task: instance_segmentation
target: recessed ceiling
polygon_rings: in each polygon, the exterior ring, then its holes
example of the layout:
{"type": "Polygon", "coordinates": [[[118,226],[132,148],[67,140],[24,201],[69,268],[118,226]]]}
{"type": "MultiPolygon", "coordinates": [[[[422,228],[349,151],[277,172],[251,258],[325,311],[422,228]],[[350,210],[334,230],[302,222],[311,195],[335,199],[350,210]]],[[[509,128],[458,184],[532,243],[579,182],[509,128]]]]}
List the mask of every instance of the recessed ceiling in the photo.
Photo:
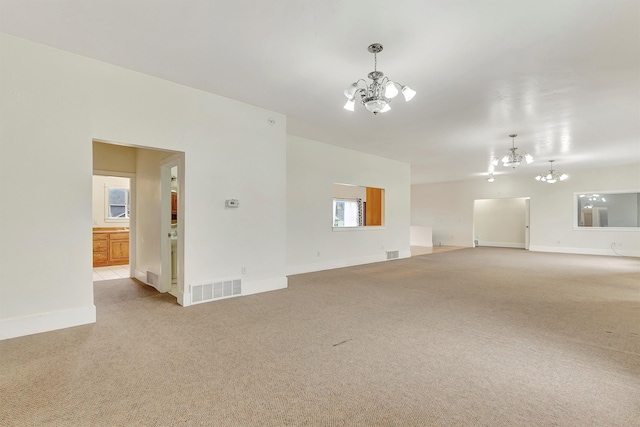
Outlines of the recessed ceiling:
{"type": "Polygon", "coordinates": [[[410,163],[413,183],[455,180],[486,176],[491,157],[501,157],[512,144],[508,134],[517,133],[516,146],[534,155],[536,162],[513,170],[498,166],[495,174],[511,173],[536,175],[547,170],[550,159],[559,171],[640,162],[640,3],[636,0],[577,0],[497,1],[457,0],[363,1],[321,0],[317,1],[251,0],[225,1],[199,0],[164,1],[148,0],[0,0],[0,31],[286,114],[288,133],[410,163]],[[394,100],[391,111],[375,116],[358,104],[354,112],[345,111],[343,89],[373,70],[373,55],[366,50],[371,42],[385,45],[378,57],[378,71],[418,91],[413,101],[394,100]]]}

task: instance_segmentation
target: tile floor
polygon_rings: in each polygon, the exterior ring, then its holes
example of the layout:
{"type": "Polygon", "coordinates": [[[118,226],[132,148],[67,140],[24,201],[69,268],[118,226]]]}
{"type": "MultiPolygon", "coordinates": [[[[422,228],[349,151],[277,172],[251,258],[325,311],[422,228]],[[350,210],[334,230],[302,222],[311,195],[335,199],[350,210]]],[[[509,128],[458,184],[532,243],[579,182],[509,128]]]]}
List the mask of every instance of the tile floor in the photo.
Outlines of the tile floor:
{"type": "Polygon", "coordinates": [[[93,268],[93,281],[97,281],[117,279],[122,278],[130,278],[130,270],[129,265],[116,265],[118,266],[96,267],[93,268]]]}

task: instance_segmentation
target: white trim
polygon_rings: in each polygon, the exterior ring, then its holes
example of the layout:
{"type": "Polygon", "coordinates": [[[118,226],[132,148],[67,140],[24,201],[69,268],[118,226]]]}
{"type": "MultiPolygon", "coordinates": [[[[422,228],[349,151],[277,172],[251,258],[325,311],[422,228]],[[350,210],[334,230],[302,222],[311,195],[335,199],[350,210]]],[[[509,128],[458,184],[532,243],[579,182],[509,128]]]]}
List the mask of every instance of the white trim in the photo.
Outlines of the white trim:
{"type": "Polygon", "coordinates": [[[312,272],[328,270],[366,264],[380,262],[393,261],[398,259],[409,258],[412,256],[410,250],[408,251],[399,251],[399,257],[395,259],[389,260],[386,257],[386,252],[379,255],[372,255],[354,258],[344,259],[339,259],[316,263],[292,266],[287,266],[287,276],[291,275],[308,273],[312,272]]]}
{"type": "Polygon", "coordinates": [[[530,251],[535,252],[567,253],[570,254],[596,255],[615,256],[619,256],[640,257],[640,251],[630,250],[616,249],[617,254],[610,248],[605,249],[591,248],[560,247],[548,246],[534,246],[530,246],[530,251]]]}
{"type": "Polygon", "coordinates": [[[579,231],[600,231],[611,232],[609,231],[618,232],[640,232],[640,227],[596,227],[578,226],[574,226],[572,230],[579,231]]]}
{"type": "Polygon", "coordinates": [[[253,294],[271,291],[285,289],[288,287],[288,278],[285,276],[281,277],[277,277],[268,279],[260,280],[249,281],[244,279],[242,281],[242,292],[240,296],[252,295],[253,294]]]}
{"type": "Polygon", "coordinates": [[[495,247],[514,248],[525,249],[525,243],[500,242],[484,241],[479,240],[477,246],[480,247],[495,247]]]}
{"type": "Polygon", "coordinates": [[[0,320],[0,340],[8,339],[17,337],[72,327],[96,322],[96,308],[94,304],[90,306],[53,312],[36,314],[34,315],[0,320]]]}
{"type": "Polygon", "coordinates": [[[190,292],[182,292],[178,291],[177,298],[177,300],[178,304],[184,307],[187,307],[193,304],[191,302],[192,297],[190,292]]]}
{"type": "Polygon", "coordinates": [[[332,231],[336,232],[355,231],[360,231],[383,230],[387,228],[384,226],[351,226],[349,227],[332,227],[332,231]]]}

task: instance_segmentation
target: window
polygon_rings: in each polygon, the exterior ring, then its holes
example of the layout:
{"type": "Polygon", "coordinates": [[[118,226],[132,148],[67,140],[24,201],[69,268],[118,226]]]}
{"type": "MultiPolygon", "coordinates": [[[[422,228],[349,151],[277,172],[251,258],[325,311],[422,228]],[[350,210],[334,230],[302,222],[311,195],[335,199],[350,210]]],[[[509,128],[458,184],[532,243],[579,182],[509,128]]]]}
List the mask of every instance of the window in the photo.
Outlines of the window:
{"type": "Polygon", "coordinates": [[[362,225],[362,203],[361,199],[333,199],[334,227],[356,227],[362,225]]]}
{"type": "Polygon", "coordinates": [[[379,188],[368,187],[345,184],[333,184],[333,228],[349,227],[382,226],[384,222],[384,190],[379,188]]]}
{"type": "Polygon", "coordinates": [[[128,188],[105,187],[105,192],[106,200],[105,207],[106,205],[105,221],[115,222],[120,221],[126,221],[129,219],[130,211],[129,201],[130,197],[128,188]]]}
{"type": "Polygon", "coordinates": [[[618,228],[630,230],[640,230],[640,192],[606,191],[608,192],[592,192],[574,193],[574,227],[582,229],[591,229],[618,228]]]}

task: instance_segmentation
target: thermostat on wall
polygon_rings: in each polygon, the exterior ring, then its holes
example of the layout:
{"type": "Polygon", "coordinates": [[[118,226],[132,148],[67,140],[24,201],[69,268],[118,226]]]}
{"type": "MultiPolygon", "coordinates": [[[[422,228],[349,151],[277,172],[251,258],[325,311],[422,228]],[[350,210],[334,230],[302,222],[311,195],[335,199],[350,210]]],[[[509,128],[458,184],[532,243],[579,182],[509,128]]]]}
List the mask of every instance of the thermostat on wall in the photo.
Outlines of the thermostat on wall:
{"type": "Polygon", "coordinates": [[[228,208],[238,208],[239,206],[239,201],[236,199],[229,199],[225,201],[225,207],[228,208]]]}

